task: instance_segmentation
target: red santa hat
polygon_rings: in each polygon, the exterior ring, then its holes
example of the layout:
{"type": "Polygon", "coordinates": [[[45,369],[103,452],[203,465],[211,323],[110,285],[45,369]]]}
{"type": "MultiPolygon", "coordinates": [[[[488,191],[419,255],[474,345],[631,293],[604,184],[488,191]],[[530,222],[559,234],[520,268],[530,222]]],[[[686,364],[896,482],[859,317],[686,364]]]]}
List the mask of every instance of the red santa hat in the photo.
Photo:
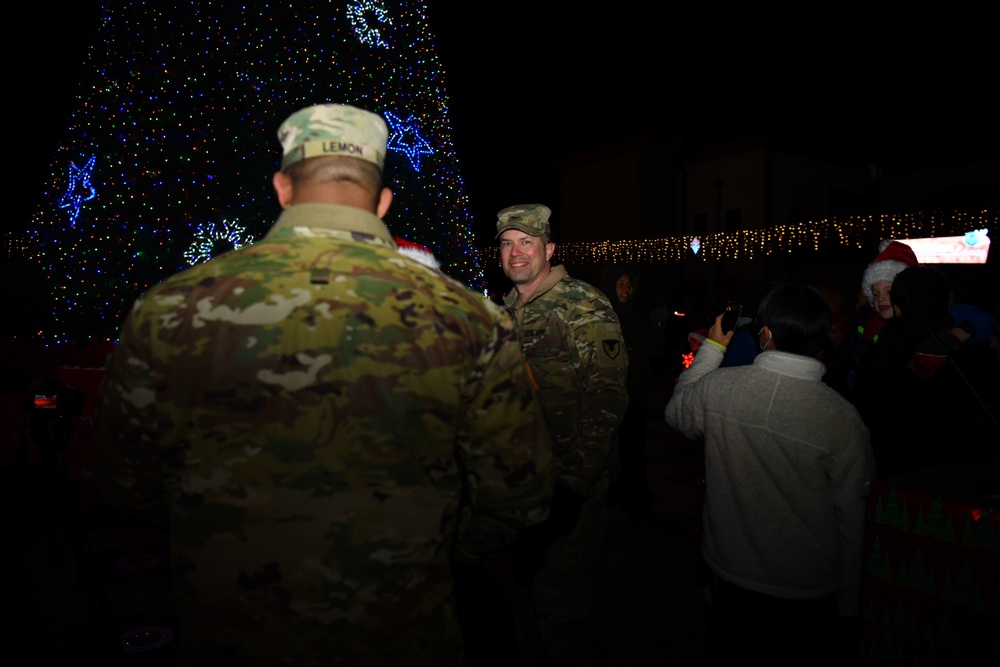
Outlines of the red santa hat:
{"type": "Polygon", "coordinates": [[[910,247],[898,241],[891,240],[883,242],[880,246],[880,252],[871,264],[864,271],[862,282],[862,291],[866,298],[870,298],[872,285],[881,282],[892,282],[897,274],[908,267],[918,265],[917,258],[910,247]]]}
{"type": "Polygon", "coordinates": [[[697,351],[707,338],[708,328],[704,327],[688,333],[687,339],[691,350],[693,351],[697,351]]]}
{"type": "Polygon", "coordinates": [[[433,254],[427,247],[397,236],[393,238],[397,244],[397,248],[400,253],[417,261],[424,265],[434,269],[440,270],[440,263],[433,254]]]}

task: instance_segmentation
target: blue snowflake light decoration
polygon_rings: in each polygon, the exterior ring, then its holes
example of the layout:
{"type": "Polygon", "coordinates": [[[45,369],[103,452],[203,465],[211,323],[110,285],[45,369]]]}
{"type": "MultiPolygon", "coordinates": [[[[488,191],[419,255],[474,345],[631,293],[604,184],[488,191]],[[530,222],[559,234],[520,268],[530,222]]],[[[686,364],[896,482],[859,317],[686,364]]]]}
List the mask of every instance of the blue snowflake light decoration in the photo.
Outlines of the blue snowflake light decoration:
{"type": "Polygon", "coordinates": [[[695,255],[697,255],[701,247],[701,243],[698,237],[694,237],[691,242],[689,246],[695,255]]]}
{"type": "Polygon", "coordinates": [[[969,246],[975,246],[984,242],[988,236],[988,229],[982,229],[978,230],[974,230],[967,232],[964,236],[964,243],[969,246]]]}
{"type": "Polygon", "coordinates": [[[81,204],[94,198],[96,194],[96,190],[90,182],[91,173],[96,163],[96,156],[92,156],[82,169],[71,162],[69,166],[69,180],[67,190],[56,205],[60,208],[68,208],[70,215],[70,226],[74,226],[79,215],[81,204]]]}
{"type": "Polygon", "coordinates": [[[390,112],[385,112],[385,116],[390,126],[390,136],[387,145],[387,150],[394,150],[406,154],[415,171],[420,171],[420,154],[433,154],[434,152],[430,144],[423,138],[419,134],[418,122],[414,116],[409,116],[406,121],[402,121],[399,117],[390,112]]]}
{"type": "Polygon", "coordinates": [[[215,223],[199,224],[193,241],[189,248],[184,252],[184,257],[188,264],[193,265],[203,262],[220,253],[232,249],[238,249],[253,242],[252,235],[246,235],[246,229],[237,222],[231,222],[224,220],[217,227],[215,223]]]}
{"type": "Polygon", "coordinates": [[[378,26],[383,26],[383,31],[392,25],[390,14],[378,0],[360,0],[356,2],[347,3],[347,15],[361,42],[375,48],[388,48],[388,44],[378,26]]]}

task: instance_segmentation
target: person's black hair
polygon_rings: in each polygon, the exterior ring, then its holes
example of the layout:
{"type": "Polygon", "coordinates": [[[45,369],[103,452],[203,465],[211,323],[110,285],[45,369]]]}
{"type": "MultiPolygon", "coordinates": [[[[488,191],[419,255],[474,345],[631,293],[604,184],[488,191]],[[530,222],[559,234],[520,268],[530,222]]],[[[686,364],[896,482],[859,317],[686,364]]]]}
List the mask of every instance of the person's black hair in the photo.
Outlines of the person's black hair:
{"type": "Polygon", "coordinates": [[[832,317],[831,309],[820,293],[810,286],[800,283],[783,283],[771,290],[762,300],[758,312],[758,327],[768,325],[778,350],[806,356],[815,356],[826,341],[832,317]]]}
{"type": "Polygon", "coordinates": [[[623,275],[628,275],[633,282],[637,282],[635,272],[630,266],[622,264],[609,264],[604,267],[601,274],[598,285],[599,289],[604,293],[616,310],[623,305],[617,298],[616,283],[623,275]]]}
{"type": "Polygon", "coordinates": [[[894,278],[891,291],[892,304],[899,307],[902,316],[917,316],[929,320],[936,320],[946,315],[948,309],[950,290],[947,279],[940,270],[925,266],[913,266],[903,270],[894,278]]]}

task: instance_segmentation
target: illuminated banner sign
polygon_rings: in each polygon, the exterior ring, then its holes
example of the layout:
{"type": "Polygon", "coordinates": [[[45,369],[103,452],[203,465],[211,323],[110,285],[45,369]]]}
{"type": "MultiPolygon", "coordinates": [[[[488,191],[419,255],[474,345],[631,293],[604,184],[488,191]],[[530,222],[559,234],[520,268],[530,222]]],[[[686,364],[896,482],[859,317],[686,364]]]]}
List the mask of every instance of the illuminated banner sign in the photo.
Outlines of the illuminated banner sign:
{"type": "Polygon", "coordinates": [[[921,264],[982,264],[986,263],[990,242],[987,229],[969,231],[963,236],[909,239],[897,239],[910,247],[921,264]]]}

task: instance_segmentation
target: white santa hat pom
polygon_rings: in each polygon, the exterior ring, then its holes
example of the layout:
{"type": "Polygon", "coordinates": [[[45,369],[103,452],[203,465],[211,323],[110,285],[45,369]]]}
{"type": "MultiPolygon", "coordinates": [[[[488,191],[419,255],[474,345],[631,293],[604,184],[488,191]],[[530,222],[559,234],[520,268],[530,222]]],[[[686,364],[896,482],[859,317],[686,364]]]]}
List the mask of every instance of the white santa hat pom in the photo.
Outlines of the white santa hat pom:
{"type": "Polygon", "coordinates": [[[398,251],[402,254],[424,265],[440,271],[440,263],[433,254],[427,247],[405,239],[401,237],[393,237],[396,242],[398,251]]]}
{"type": "Polygon", "coordinates": [[[864,296],[871,298],[871,288],[875,283],[886,282],[892,283],[896,275],[909,266],[915,266],[919,263],[914,253],[910,247],[898,241],[888,240],[880,243],[880,253],[864,272],[862,282],[862,289],[864,296]]]}

